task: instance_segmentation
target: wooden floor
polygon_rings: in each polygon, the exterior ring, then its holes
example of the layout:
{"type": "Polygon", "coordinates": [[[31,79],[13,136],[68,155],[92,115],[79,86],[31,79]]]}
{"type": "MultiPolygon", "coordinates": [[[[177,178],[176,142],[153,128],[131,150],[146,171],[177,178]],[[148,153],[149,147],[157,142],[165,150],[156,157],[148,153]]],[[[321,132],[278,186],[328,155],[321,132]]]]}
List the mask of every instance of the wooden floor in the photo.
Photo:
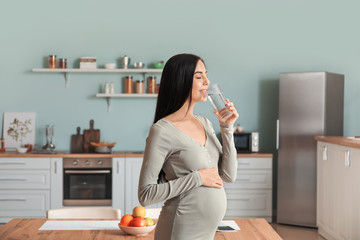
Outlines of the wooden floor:
{"type": "MultiPolygon", "coordinates": [[[[274,229],[283,239],[284,240],[326,240],[320,236],[317,232],[317,230],[318,229],[293,226],[280,224],[275,223],[271,223],[271,225],[274,229]]],[[[0,223],[0,228],[4,225],[0,223]]]]}
{"type": "Polygon", "coordinates": [[[318,234],[317,229],[311,228],[302,227],[286,225],[283,224],[271,223],[271,225],[274,229],[281,237],[284,240],[326,240],[318,234]]]}

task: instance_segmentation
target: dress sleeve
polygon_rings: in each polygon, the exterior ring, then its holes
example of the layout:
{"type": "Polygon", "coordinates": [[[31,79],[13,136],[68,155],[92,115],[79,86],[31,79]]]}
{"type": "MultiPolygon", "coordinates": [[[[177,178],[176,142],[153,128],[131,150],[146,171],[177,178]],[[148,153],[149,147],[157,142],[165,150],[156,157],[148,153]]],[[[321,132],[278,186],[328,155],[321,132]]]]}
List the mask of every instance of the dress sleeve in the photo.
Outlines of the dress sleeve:
{"type": "Polygon", "coordinates": [[[138,191],[138,198],[141,205],[146,206],[172,198],[197,187],[201,186],[202,183],[199,171],[194,171],[182,177],[162,183],[158,183],[158,177],[163,165],[167,158],[171,153],[171,143],[168,138],[166,132],[158,125],[154,124],[150,129],[149,135],[146,141],[146,145],[140,175],[138,191]]]}
{"type": "Polygon", "coordinates": [[[237,169],[238,165],[237,158],[237,153],[234,142],[233,133],[233,124],[227,123],[220,123],[222,142],[222,146],[221,144],[216,136],[215,132],[211,123],[208,119],[205,118],[211,130],[216,143],[218,148],[220,152],[220,158],[218,164],[218,168],[219,174],[222,180],[226,182],[234,182],[237,177],[237,169]]]}
{"type": "Polygon", "coordinates": [[[220,123],[222,142],[222,154],[218,164],[219,174],[223,181],[228,182],[233,182],[236,180],[237,176],[237,169],[238,165],[237,158],[237,153],[234,142],[233,131],[233,124],[225,123],[220,123]]]}

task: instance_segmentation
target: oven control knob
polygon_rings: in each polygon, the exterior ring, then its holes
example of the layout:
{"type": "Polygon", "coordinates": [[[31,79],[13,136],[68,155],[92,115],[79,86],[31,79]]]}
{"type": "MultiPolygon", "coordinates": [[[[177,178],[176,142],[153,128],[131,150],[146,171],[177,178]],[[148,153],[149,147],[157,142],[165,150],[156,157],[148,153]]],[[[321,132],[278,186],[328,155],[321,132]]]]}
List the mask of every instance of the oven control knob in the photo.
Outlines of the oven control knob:
{"type": "Polygon", "coordinates": [[[90,161],[88,160],[86,160],[85,163],[86,165],[90,165],[90,161]]]}
{"type": "Polygon", "coordinates": [[[73,165],[76,165],[74,166],[78,165],[78,160],[74,160],[73,163],[73,165]]]}
{"type": "Polygon", "coordinates": [[[103,163],[103,161],[101,160],[99,160],[97,161],[98,165],[102,165],[103,163]]]}

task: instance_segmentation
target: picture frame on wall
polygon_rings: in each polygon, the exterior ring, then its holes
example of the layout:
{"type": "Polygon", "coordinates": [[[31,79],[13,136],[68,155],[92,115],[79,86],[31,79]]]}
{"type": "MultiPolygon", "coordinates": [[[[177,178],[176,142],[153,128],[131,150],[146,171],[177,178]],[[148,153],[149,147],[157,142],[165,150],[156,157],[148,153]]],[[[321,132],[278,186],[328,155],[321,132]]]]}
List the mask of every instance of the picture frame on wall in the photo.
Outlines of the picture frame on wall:
{"type": "Polygon", "coordinates": [[[35,143],[35,112],[4,112],[3,131],[3,137],[5,141],[5,147],[6,151],[16,150],[16,148],[21,147],[27,144],[34,145],[35,143]]]}

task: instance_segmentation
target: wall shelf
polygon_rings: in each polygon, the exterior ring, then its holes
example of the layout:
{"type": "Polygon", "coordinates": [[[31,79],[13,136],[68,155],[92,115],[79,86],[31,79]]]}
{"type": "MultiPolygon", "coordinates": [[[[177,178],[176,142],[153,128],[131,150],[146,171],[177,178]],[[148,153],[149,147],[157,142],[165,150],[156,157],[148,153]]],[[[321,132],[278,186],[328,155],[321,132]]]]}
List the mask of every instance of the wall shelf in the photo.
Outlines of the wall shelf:
{"type": "Polygon", "coordinates": [[[121,93],[119,94],[111,94],[99,93],[95,95],[97,96],[95,97],[101,98],[105,98],[107,99],[108,111],[109,113],[111,110],[111,98],[156,98],[158,94],[151,94],[147,93],[141,94],[134,94],[136,93],[130,94],[121,93]]]}
{"type": "Polygon", "coordinates": [[[144,79],[145,79],[145,75],[151,73],[162,73],[162,69],[144,69],[146,68],[140,69],[131,68],[125,69],[82,69],[78,68],[62,69],[39,68],[34,68],[33,67],[32,72],[45,73],[63,73],[65,77],[65,84],[67,89],[69,86],[69,73],[136,73],[143,74],[144,79]]]}

